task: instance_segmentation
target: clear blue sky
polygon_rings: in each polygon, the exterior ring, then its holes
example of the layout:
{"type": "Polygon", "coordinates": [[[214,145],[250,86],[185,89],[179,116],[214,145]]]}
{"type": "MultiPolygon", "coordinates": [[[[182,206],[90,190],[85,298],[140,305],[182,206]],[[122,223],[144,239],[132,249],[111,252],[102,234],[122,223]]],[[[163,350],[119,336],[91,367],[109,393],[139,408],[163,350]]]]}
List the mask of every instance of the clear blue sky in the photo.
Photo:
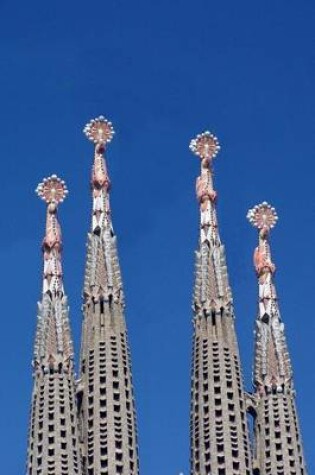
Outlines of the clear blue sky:
{"type": "Polygon", "coordinates": [[[24,474],[29,406],[32,383],[30,366],[36,318],[36,302],[40,295],[41,263],[40,243],[43,235],[45,207],[32,192],[41,178],[55,172],[66,179],[71,194],[60,210],[64,237],[65,284],[70,301],[73,332],[78,353],[81,323],[80,300],[84,269],[86,233],[90,223],[90,194],[88,185],[93,150],[81,131],[87,121],[101,113],[113,121],[117,133],[107,153],[113,187],[112,206],[127,299],[127,319],[132,352],[139,424],[142,475],[176,475],[181,471],[188,475],[189,441],[189,395],[191,339],[191,300],[193,280],[194,251],[197,241],[198,212],[193,184],[200,168],[197,158],[187,150],[190,138],[207,128],[219,136],[223,148],[216,162],[216,185],[219,195],[219,218],[222,237],[226,245],[229,270],[236,306],[237,322],[246,386],[250,389],[254,323],[257,295],[256,280],[252,267],[252,253],[258,236],[244,218],[249,207],[266,199],[277,208],[280,219],[272,239],[274,259],[278,267],[277,286],[294,366],[300,416],[310,474],[315,471],[314,437],[315,339],[314,307],[315,265],[314,135],[315,9],[314,0],[286,1],[138,0],[134,2],[118,0],[31,2],[0,0],[0,77],[1,225],[0,241],[1,335],[0,424],[1,470],[7,475],[24,474]]]}

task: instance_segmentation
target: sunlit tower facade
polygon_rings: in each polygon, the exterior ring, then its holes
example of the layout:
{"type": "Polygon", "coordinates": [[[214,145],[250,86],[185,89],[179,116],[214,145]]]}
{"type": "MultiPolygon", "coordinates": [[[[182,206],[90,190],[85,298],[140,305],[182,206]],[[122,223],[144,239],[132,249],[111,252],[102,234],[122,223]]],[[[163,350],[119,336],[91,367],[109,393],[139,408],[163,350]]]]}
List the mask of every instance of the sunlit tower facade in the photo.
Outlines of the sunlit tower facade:
{"type": "Polygon", "coordinates": [[[33,361],[33,386],[26,475],[82,475],[78,432],[75,378],[73,360],[73,347],[70,329],[68,304],[63,282],[62,259],[62,238],[57,212],[58,206],[65,198],[68,192],[65,183],[55,175],[44,179],[37,189],[37,193],[47,205],[46,228],[42,246],[44,263],[42,296],[38,306],[38,316],[33,361]]]}
{"type": "Polygon", "coordinates": [[[221,241],[219,232],[216,208],[217,194],[214,188],[212,163],[220,148],[216,137],[208,132],[199,135],[191,141],[190,148],[201,160],[201,173],[197,180],[196,189],[200,210],[199,243],[196,253],[196,270],[193,303],[193,322],[194,326],[191,386],[191,416],[190,431],[191,453],[191,475],[252,475],[251,458],[246,413],[246,405],[237,340],[234,325],[233,301],[227,271],[224,246],[221,241]]]}
{"type": "Polygon", "coordinates": [[[275,210],[269,203],[264,202],[248,211],[248,218],[251,224],[259,230],[259,241],[254,253],[254,264],[258,280],[258,311],[255,332],[256,337],[253,382],[254,387],[253,410],[255,417],[254,452],[254,473],[260,475],[306,475],[307,473],[303,452],[302,441],[296,406],[296,396],[293,381],[292,369],[283,324],[281,319],[274,279],[276,267],[272,261],[269,241],[270,231],[275,225],[278,218],[275,210]]]}
{"type": "Polygon", "coordinates": [[[78,392],[84,475],[138,475],[138,459],[137,430],[130,357],[124,311],[125,307],[124,294],[116,244],[116,237],[113,230],[110,205],[110,182],[104,154],[107,144],[113,139],[114,131],[111,123],[101,116],[88,123],[84,130],[86,137],[94,143],[94,158],[92,170],[91,185],[93,206],[92,211],[91,228],[88,235],[86,269],[83,296],[83,320],[81,350],[80,378],[78,388],[78,392]]]}

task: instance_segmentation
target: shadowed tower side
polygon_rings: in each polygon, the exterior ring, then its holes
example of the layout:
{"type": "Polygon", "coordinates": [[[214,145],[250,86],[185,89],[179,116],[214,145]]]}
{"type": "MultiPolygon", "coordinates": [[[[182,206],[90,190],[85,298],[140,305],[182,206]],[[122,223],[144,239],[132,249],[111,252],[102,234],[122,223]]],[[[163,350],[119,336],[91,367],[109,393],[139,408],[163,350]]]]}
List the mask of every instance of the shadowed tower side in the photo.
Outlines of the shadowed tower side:
{"type": "Polygon", "coordinates": [[[191,140],[190,149],[201,158],[201,174],[197,179],[196,188],[200,209],[200,228],[199,245],[196,254],[196,276],[193,303],[194,323],[191,400],[191,475],[251,475],[251,461],[243,386],[238,345],[234,327],[234,316],[232,296],[229,284],[225,256],[225,249],[220,239],[216,211],[216,193],[213,187],[212,161],[220,149],[217,139],[208,131],[191,140]]]}
{"type": "Polygon", "coordinates": [[[297,414],[291,364],[284,331],[284,326],[281,320],[276,291],[273,279],[275,271],[275,266],[272,261],[269,240],[270,231],[276,223],[278,218],[275,209],[265,202],[249,210],[248,219],[259,231],[259,243],[254,253],[254,263],[258,279],[259,293],[259,305],[256,323],[256,332],[254,371],[254,397],[256,417],[255,424],[255,450],[254,454],[256,473],[260,475],[307,475],[303,453],[301,436],[297,414]]]}
{"type": "Polygon", "coordinates": [[[29,438],[27,468],[27,475],[57,475],[82,474],[80,461],[76,411],[75,379],[73,361],[73,347],[70,330],[68,304],[64,289],[61,257],[62,245],[61,231],[58,220],[57,209],[59,203],[63,201],[68,192],[65,183],[53,174],[37,187],[37,193],[47,204],[46,231],[42,247],[44,259],[43,285],[42,298],[38,305],[38,317],[33,362],[33,375],[34,383],[32,396],[31,419],[29,431],[29,438]]]}
{"type": "Polygon", "coordinates": [[[110,185],[104,154],[106,145],[111,141],[114,133],[112,124],[101,116],[88,124],[85,129],[86,136],[95,144],[95,150],[91,184],[93,201],[92,226],[88,236],[86,269],[84,286],[83,321],[81,352],[81,373],[79,391],[79,406],[81,421],[84,470],[85,475],[134,475],[138,474],[138,458],[137,433],[130,358],[124,312],[125,304],[115,236],[112,225],[109,197],[110,185]]]}

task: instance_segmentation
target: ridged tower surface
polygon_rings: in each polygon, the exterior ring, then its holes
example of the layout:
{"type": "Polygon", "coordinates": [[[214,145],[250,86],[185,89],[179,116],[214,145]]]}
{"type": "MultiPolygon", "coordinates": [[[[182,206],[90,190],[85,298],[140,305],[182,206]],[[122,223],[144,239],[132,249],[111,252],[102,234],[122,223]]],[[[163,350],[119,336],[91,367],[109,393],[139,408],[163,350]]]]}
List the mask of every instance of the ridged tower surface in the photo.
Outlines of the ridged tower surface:
{"type": "Polygon", "coordinates": [[[192,141],[190,146],[191,150],[201,158],[201,174],[197,179],[196,188],[198,200],[200,204],[200,232],[199,245],[196,255],[196,278],[193,303],[194,319],[193,353],[191,383],[191,475],[251,475],[251,459],[246,415],[246,411],[238,346],[234,326],[234,315],[231,291],[228,280],[224,246],[220,241],[216,212],[216,193],[213,187],[212,160],[219,150],[217,139],[210,132],[205,132],[192,141]]]}
{"type": "Polygon", "coordinates": [[[93,211],[92,220],[92,229],[88,236],[86,270],[84,287],[83,322],[81,352],[81,367],[79,401],[81,421],[84,475],[114,475],[121,474],[138,475],[138,460],[137,431],[130,358],[124,312],[124,299],[120,269],[116,245],[116,239],[112,225],[109,198],[110,183],[104,157],[105,146],[111,139],[114,132],[111,124],[101,116],[89,123],[85,129],[86,136],[95,143],[95,153],[92,174],[93,211]]]}
{"type": "Polygon", "coordinates": [[[254,405],[253,410],[256,415],[255,422],[254,465],[257,475],[306,475],[307,473],[303,452],[301,436],[297,414],[291,364],[284,329],[284,325],[281,320],[277,296],[273,278],[275,271],[275,266],[272,261],[269,242],[269,232],[278,220],[275,209],[265,202],[249,210],[248,217],[251,223],[259,229],[259,244],[254,253],[254,264],[258,278],[259,290],[259,306],[256,324],[256,334],[254,372],[254,405]]]}
{"type": "Polygon", "coordinates": [[[32,396],[31,419],[29,431],[27,470],[28,475],[82,475],[81,467],[77,420],[75,378],[73,362],[73,346],[70,331],[68,304],[63,285],[61,257],[61,232],[57,215],[57,205],[65,198],[67,191],[65,184],[57,177],[53,175],[41,183],[37,190],[38,194],[47,204],[46,234],[43,243],[44,266],[42,298],[38,305],[38,318],[33,361],[33,375],[34,383],[32,396]]]}

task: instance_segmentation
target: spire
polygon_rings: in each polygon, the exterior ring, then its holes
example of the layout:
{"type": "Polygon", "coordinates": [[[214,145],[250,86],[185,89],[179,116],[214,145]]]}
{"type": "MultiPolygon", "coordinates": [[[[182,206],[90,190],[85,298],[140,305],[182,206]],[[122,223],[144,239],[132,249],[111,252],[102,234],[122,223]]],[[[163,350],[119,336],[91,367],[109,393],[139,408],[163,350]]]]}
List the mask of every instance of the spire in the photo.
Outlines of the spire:
{"type": "Polygon", "coordinates": [[[91,232],[89,236],[88,249],[88,257],[86,271],[84,290],[85,299],[96,301],[104,299],[108,299],[123,300],[123,292],[119,265],[117,256],[116,241],[112,225],[109,194],[110,188],[110,181],[107,170],[105,155],[106,146],[112,139],[114,134],[114,130],[111,122],[101,116],[92,120],[85,126],[84,131],[88,139],[94,143],[95,147],[91,178],[91,186],[93,203],[91,232]]]}
{"type": "Polygon", "coordinates": [[[75,378],[73,360],[73,345],[71,335],[69,319],[69,309],[63,283],[62,260],[62,236],[57,214],[58,206],[64,200],[68,193],[65,182],[56,176],[52,175],[39,184],[36,191],[39,196],[47,205],[46,228],[42,248],[44,259],[44,264],[42,298],[38,305],[38,317],[34,349],[33,368],[34,383],[33,388],[28,450],[27,475],[58,475],[65,473],[81,475],[81,466],[77,418],[75,388],[75,378]]]}
{"type": "Polygon", "coordinates": [[[251,224],[259,230],[259,242],[254,252],[254,265],[258,279],[259,293],[259,303],[257,320],[256,339],[256,352],[254,376],[254,384],[259,391],[268,391],[275,390],[279,392],[283,392],[284,388],[291,385],[292,373],[284,331],[284,326],[281,320],[276,289],[273,281],[276,268],[272,260],[269,239],[271,229],[276,225],[278,218],[275,208],[266,202],[264,202],[249,210],[247,217],[251,224]]]}
{"type": "Polygon", "coordinates": [[[72,359],[73,351],[69,325],[67,298],[64,291],[62,264],[62,237],[61,228],[58,219],[58,205],[63,202],[67,195],[68,191],[65,182],[55,175],[44,179],[37,187],[36,192],[41,199],[47,204],[45,235],[43,241],[42,248],[44,264],[42,292],[43,294],[41,302],[38,304],[39,310],[39,317],[36,337],[35,352],[35,363],[40,365],[42,358],[45,358],[45,364],[48,368],[53,363],[58,364],[60,361],[72,359]]]}
{"type": "Polygon", "coordinates": [[[110,184],[104,155],[106,146],[114,135],[112,124],[101,116],[87,124],[84,130],[85,134],[95,144],[95,149],[91,183],[93,203],[91,230],[88,235],[87,261],[84,288],[84,296],[81,353],[81,364],[78,405],[82,430],[83,475],[102,474],[115,475],[119,474],[138,475],[138,454],[136,416],[126,324],[124,314],[124,302],[116,242],[111,220],[109,196],[110,184]]]}
{"type": "Polygon", "coordinates": [[[220,146],[217,138],[207,130],[191,141],[190,148],[193,153],[200,157],[201,161],[201,173],[196,182],[196,192],[198,201],[200,205],[200,226],[199,249],[197,253],[196,280],[194,303],[195,307],[207,312],[215,308],[224,305],[232,304],[232,298],[228,280],[225,258],[224,247],[221,242],[219,233],[216,209],[217,194],[214,189],[213,180],[213,173],[212,162],[220,150],[220,146]]]}
{"type": "Polygon", "coordinates": [[[252,475],[248,431],[245,410],[245,397],[242,381],[240,360],[234,322],[234,314],[225,258],[225,250],[220,238],[216,210],[217,193],[214,189],[212,163],[220,148],[216,137],[208,131],[197,136],[190,144],[190,149],[201,158],[201,174],[197,179],[196,188],[200,209],[199,244],[196,253],[196,275],[194,295],[194,328],[191,389],[190,438],[191,446],[191,475],[216,475],[240,473],[247,475],[252,475]]]}
{"type": "Polygon", "coordinates": [[[46,229],[45,235],[42,246],[44,258],[43,289],[43,294],[49,293],[51,295],[64,294],[63,284],[62,261],[61,255],[62,249],[62,238],[60,225],[58,221],[57,211],[59,203],[62,203],[68,194],[68,190],[64,181],[59,178],[55,175],[43,179],[43,182],[38,185],[36,192],[41,199],[47,204],[46,229]]]}
{"type": "Polygon", "coordinates": [[[84,127],[84,132],[88,139],[95,144],[94,159],[92,170],[91,185],[93,200],[92,232],[96,234],[102,234],[107,228],[111,228],[110,206],[109,199],[110,182],[107,170],[104,154],[106,145],[111,142],[114,134],[115,133],[111,122],[107,121],[103,116],[101,116],[92,120],[84,127]]]}
{"type": "Polygon", "coordinates": [[[254,264],[258,280],[259,294],[258,314],[256,320],[254,374],[253,380],[254,388],[254,394],[251,399],[252,405],[251,409],[254,415],[253,464],[258,473],[262,475],[275,474],[307,474],[296,405],[292,371],[284,330],[284,326],[281,320],[277,295],[274,283],[274,276],[276,268],[272,260],[269,241],[271,229],[275,226],[278,219],[276,211],[269,203],[263,202],[250,210],[247,216],[251,224],[259,230],[259,241],[254,253],[254,264]]]}
{"type": "Polygon", "coordinates": [[[207,131],[201,134],[198,134],[196,138],[191,141],[190,148],[193,153],[200,157],[201,161],[201,175],[197,178],[196,189],[197,198],[200,204],[200,243],[206,242],[211,246],[215,246],[220,242],[216,212],[216,202],[217,194],[213,186],[213,175],[212,162],[220,150],[220,146],[218,140],[214,135],[207,131]]]}

